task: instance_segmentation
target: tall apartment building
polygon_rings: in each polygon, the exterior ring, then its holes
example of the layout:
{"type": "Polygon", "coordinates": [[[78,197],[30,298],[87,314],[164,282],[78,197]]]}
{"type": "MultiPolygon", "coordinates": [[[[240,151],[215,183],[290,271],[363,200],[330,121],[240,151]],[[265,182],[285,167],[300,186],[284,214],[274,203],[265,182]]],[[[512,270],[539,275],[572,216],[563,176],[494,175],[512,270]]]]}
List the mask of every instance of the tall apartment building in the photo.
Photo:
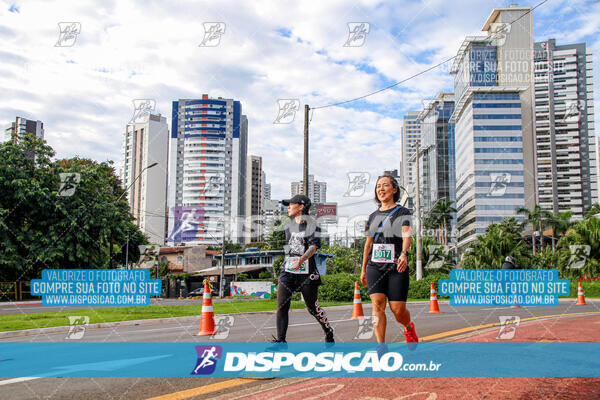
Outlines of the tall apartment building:
{"type": "Polygon", "coordinates": [[[123,137],[123,157],[124,161],[122,175],[123,188],[127,189],[127,198],[130,206],[130,210],[135,219],[135,223],[146,236],[151,243],[164,245],[166,237],[166,216],[168,154],[169,134],[166,118],[160,115],[147,114],[144,120],[134,124],[127,125],[123,137]],[[157,162],[156,166],[147,168],[157,162]]]}
{"type": "Polygon", "coordinates": [[[420,111],[408,111],[403,118],[401,150],[402,152],[402,157],[400,169],[401,171],[401,182],[398,183],[407,189],[407,186],[415,183],[415,168],[414,161],[410,162],[409,160],[415,153],[421,137],[421,129],[418,118],[420,114],[420,111]]]}
{"type": "Polygon", "coordinates": [[[212,98],[205,94],[199,99],[182,99],[173,102],[172,117],[172,127],[169,151],[169,171],[168,204],[170,215],[168,244],[184,243],[189,246],[201,244],[214,245],[220,244],[223,238],[236,243],[243,242],[243,230],[246,202],[246,166],[248,123],[240,102],[232,99],[212,98]]]}
{"type": "Polygon", "coordinates": [[[20,141],[23,134],[32,134],[41,139],[44,139],[44,127],[42,122],[38,120],[36,121],[17,116],[14,123],[13,121],[10,126],[5,129],[3,140],[0,142],[15,141],[20,141]]]}
{"type": "Polygon", "coordinates": [[[598,200],[598,176],[597,163],[598,157],[594,124],[593,81],[592,55],[584,43],[557,46],[554,38],[543,42],[535,43],[535,103],[537,159],[537,175],[539,190],[539,204],[542,208],[555,214],[564,211],[572,210],[574,219],[582,219],[584,210],[598,200]]]}
{"type": "Polygon", "coordinates": [[[264,201],[262,212],[263,216],[263,240],[266,240],[276,227],[275,225],[275,221],[283,218],[284,221],[287,222],[287,207],[282,204],[279,200],[274,200],[268,199],[264,201]]]}
{"type": "MultiPolygon", "coordinates": [[[[315,180],[313,175],[309,175],[308,184],[308,196],[313,204],[320,203],[327,203],[326,196],[327,186],[326,182],[320,182],[315,180]]],[[[298,194],[303,194],[303,181],[297,182],[291,182],[291,195],[292,197],[298,194]]]]}
{"type": "MultiPolygon", "coordinates": [[[[422,195],[421,204],[423,215],[427,215],[438,200],[456,202],[455,151],[454,123],[448,122],[454,110],[454,93],[440,93],[436,98],[430,101],[419,115],[418,119],[421,129],[421,144],[422,150],[420,158],[420,184],[422,195]]],[[[455,227],[455,215],[451,223],[451,228],[455,227]]]]}
{"type": "Polygon", "coordinates": [[[270,200],[271,198],[272,193],[271,184],[266,182],[266,175],[264,171],[262,173],[262,193],[263,205],[265,200],[270,200]]]}
{"type": "Polygon", "coordinates": [[[262,205],[263,201],[262,180],[263,176],[262,167],[262,157],[250,155],[247,159],[247,165],[246,170],[247,174],[246,185],[246,198],[245,213],[246,217],[245,232],[245,243],[255,242],[260,241],[262,234],[262,205]]]}
{"type": "Polygon", "coordinates": [[[535,156],[535,132],[533,120],[533,44],[531,7],[510,6],[493,10],[481,30],[488,32],[486,36],[467,37],[460,48],[451,70],[455,77],[455,110],[449,122],[455,123],[456,147],[456,182],[458,245],[461,249],[476,239],[476,235],[483,234],[489,224],[500,222],[510,215],[522,219],[515,211],[520,207],[533,208],[536,203],[535,156]]]}
{"type": "Polygon", "coordinates": [[[593,201],[600,203],[600,137],[596,136],[596,146],[597,166],[597,182],[599,190],[598,191],[598,197],[593,201]]]}

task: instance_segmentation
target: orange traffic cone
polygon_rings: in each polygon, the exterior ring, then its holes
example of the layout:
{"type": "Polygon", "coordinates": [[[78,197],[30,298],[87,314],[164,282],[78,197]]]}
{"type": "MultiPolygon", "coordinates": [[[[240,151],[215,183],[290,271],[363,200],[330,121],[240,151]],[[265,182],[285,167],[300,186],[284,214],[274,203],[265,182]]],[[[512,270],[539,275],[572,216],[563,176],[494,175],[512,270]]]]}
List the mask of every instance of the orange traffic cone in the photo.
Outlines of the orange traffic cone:
{"type": "Polygon", "coordinates": [[[216,333],[215,326],[214,316],[212,302],[212,294],[207,281],[205,281],[204,288],[202,308],[201,317],[201,322],[199,332],[192,336],[199,336],[212,335],[216,333]]]}
{"type": "Polygon", "coordinates": [[[355,282],[354,296],[353,305],[352,320],[363,319],[365,318],[362,306],[361,296],[359,288],[359,283],[355,282]]]}
{"type": "Polygon", "coordinates": [[[440,311],[437,299],[437,295],[435,289],[434,283],[432,281],[431,285],[430,294],[430,309],[429,313],[440,313],[440,311]]]}
{"type": "Polygon", "coordinates": [[[584,294],[581,282],[580,280],[578,287],[578,292],[577,301],[576,305],[586,305],[584,294]]]}

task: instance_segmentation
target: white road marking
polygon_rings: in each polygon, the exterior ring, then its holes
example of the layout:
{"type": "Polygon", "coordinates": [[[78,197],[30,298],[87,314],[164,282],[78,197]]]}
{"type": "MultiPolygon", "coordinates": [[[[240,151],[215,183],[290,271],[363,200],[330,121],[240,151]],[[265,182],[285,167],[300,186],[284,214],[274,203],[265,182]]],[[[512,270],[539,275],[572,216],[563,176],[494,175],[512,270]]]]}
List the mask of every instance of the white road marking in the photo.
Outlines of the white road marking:
{"type": "Polygon", "coordinates": [[[14,378],[0,381],[0,386],[10,384],[23,382],[38,379],[42,378],[40,377],[21,377],[19,378],[14,378]]]}

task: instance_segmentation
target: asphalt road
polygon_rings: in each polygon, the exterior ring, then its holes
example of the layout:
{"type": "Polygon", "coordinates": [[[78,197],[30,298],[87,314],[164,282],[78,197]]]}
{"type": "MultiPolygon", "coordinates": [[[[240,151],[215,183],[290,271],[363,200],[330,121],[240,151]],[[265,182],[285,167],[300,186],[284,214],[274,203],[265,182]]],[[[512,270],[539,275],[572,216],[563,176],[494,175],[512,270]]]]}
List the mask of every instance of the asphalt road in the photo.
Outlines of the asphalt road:
{"type": "MultiPolygon", "coordinates": [[[[208,387],[228,380],[224,378],[42,378],[6,379],[0,380],[0,399],[142,399],[200,387],[208,387]]],[[[522,321],[532,317],[589,312],[600,312],[600,302],[588,300],[588,306],[575,306],[575,300],[562,300],[557,307],[525,307],[517,309],[506,307],[464,307],[454,308],[445,303],[440,304],[441,314],[428,314],[429,303],[410,303],[409,308],[419,336],[431,340],[447,340],[440,333],[499,322],[499,316],[520,316],[522,321]]],[[[81,341],[100,342],[208,342],[208,338],[191,336],[198,331],[199,317],[198,322],[116,327],[110,328],[87,329],[81,341]]],[[[275,332],[275,313],[254,313],[234,316],[227,338],[211,340],[215,342],[261,342],[269,340],[275,332]]],[[[360,329],[358,321],[351,320],[352,306],[326,308],[327,315],[335,329],[337,341],[375,341],[374,337],[356,338],[360,329]]],[[[290,315],[290,326],[288,332],[288,341],[323,341],[323,334],[313,317],[304,310],[291,310],[290,315]]],[[[266,381],[253,381],[234,388],[212,391],[211,396],[224,395],[233,390],[246,390],[253,393],[266,386],[282,384],[282,379],[266,381]]],[[[66,341],[67,327],[64,332],[45,334],[19,338],[8,338],[1,341],[19,342],[66,341]]],[[[393,320],[393,316],[388,311],[388,342],[404,341],[402,327],[393,320]]],[[[365,315],[370,315],[370,305],[365,305],[365,315]]],[[[457,335],[462,332],[453,332],[457,335]]]]}

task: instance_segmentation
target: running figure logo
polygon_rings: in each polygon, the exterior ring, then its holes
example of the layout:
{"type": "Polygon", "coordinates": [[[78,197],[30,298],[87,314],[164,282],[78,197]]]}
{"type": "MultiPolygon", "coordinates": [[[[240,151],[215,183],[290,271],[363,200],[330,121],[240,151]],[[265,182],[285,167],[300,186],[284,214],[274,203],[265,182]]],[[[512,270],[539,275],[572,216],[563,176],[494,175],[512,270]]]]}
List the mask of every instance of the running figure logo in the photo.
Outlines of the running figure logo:
{"type": "Polygon", "coordinates": [[[214,373],[217,363],[217,359],[220,359],[222,355],[222,346],[195,346],[198,356],[197,362],[195,367],[191,374],[192,375],[208,375],[214,373]]]}
{"type": "Polygon", "coordinates": [[[145,122],[146,116],[154,112],[156,107],[156,101],[153,99],[136,99],[132,101],[134,105],[134,112],[132,117],[128,124],[128,125],[132,125],[145,122]]]}
{"type": "Polygon", "coordinates": [[[58,22],[59,28],[59,37],[55,47],[71,47],[75,44],[77,37],[81,32],[81,22],[58,22]]]}
{"type": "Polygon", "coordinates": [[[215,327],[216,333],[209,336],[209,339],[227,339],[229,335],[230,330],[234,324],[234,317],[226,315],[218,315],[214,317],[215,319],[215,327]]]}
{"type": "Polygon", "coordinates": [[[372,321],[370,317],[366,317],[363,319],[358,319],[358,330],[353,340],[368,340],[372,338],[374,333],[373,323],[377,317],[372,317],[373,319],[372,321]]]}
{"type": "Polygon", "coordinates": [[[58,196],[63,197],[67,197],[71,196],[75,193],[77,185],[80,181],[80,173],[61,173],[59,174],[61,182],[61,185],[58,192],[58,196]]]}
{"type": "Polygon", "coordinates": [[[499,316],[500,324],[500,328],[496,339],[503,340],[509,340],[513,339],[516,333],[516,328],[520,323],[520,316],[499,316]]]}
{"type": "Polygon", "coordinates": [[[370,24],[366,22],[352,22],[348,24],[349,33],[348,38],[343,47],[360,47],[364,45],[367,35],[370,31],[370,24]]]}
{"type": "Polygon", "coordinates": [[[278,114],[273,124],[289,124],[294,121],[296,112],[300,109],[300,103],[299,99],[278,99],[278,105],[279,109],[278,114]]]}
{"type": "Polygon", "coordinates": [[[585,266],[587,259],[590,255],[591,251],[591,247],[588,245],[570,245],[569,248],[571,254],[567,268],[570,269],[581,269],[585,266]]]}
{"type": "Polygon", "coordinates": [[[494,46],[503,46],[506,40],[508,34],[511,30],[511,23],[491,23],[488,40],[491,40],[491,44],[494,46]]]}
{"type": "Polygon", "coordinates": [[[370,181],[370,174],[367,172],[347,172],[348,182],[348,190],[344,193],[344,197],[361,197],[365,192],[366,187],[370,181]]]}
{"type": "Polygon", "coordinates": [[[491,197],[500,197],[504,195],[507,189],[508,185],[511,181],[511,173],[490,173],[490,179],[491,183],[490,188],[486,196],[491,197]]]}
{"type": "Polygon", "coordinates": [[[224,35],[226,28],[226,24],[222,22],[204,22],[203,25],[205,31],[203,40],[199,45],[199,47],[215,47],[219,46],[222,35],[224,35]]]}
{"type": "Polygon", "coordinates": [[[69,322],[69,330],[65,339],[74,340],[82,339],[85,333],[86,328],[88,325],[90,320],[89,316],[68,316],[69,322]]]}
{"type": "Polygon", "coordinates": [[[577,123],[580,118],[580,109],[585,111],[585,104],[581,105],[577,100],[566,101],[565,108],[566,106],[565,114],[561,122],[566,123],[577,123]]]}

